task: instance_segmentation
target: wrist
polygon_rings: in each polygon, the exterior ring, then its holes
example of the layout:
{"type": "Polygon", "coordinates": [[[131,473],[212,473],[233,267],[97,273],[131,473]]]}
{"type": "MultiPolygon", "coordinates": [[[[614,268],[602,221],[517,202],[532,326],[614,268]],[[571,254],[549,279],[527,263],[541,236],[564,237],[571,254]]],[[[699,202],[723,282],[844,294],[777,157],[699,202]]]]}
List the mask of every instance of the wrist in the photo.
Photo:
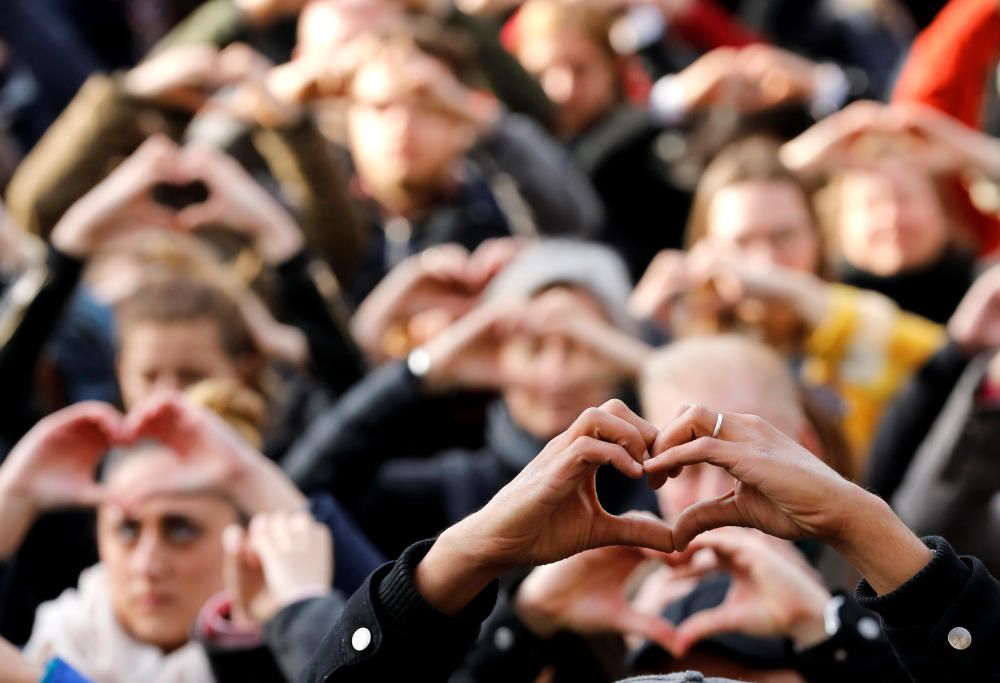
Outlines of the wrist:
{"type": "Polygon", "coordinates": [[[547,639],[552,637],[559,629],[558,623],[547,615],[543,605],[532,597],[528,591],[523,590],[523,583],[522,589],[517,592],[514,603],[515,612],[520,620],[529,631],[540,638],[547,639]]]}
{"type": "Polygon", "coordinates": [[[827,591],[817,586],[817,592],[804,602],[798,614],[792,619],[787,630],[787,635],[792,641],[796,649],[800,651],[813,647],[825,641],[833,635],[827,627],[826,618],[827,607],[831,604],[832,597],[827,591]]]}
{"type": "Polygon", "coordinates": [[[414,578],[417,589],[430,605],[443,614],[457,615],[502,572],[484,559],[485,555],[476,552],[477,541],[464,529],[475,514],[443,532],[416,568],[414,578]]]}
{"type": "Polygon", "coordinates": [[[933,559],[933,552],[896,516],[887,503],[880,498],[859,488],[860,495],[845,508],[849,511],[849,515],[836,538],[831,540],[832,547],[845,557],[850,564],[857,569],[879,596],[894,591],[915,575],[933,559]]]}

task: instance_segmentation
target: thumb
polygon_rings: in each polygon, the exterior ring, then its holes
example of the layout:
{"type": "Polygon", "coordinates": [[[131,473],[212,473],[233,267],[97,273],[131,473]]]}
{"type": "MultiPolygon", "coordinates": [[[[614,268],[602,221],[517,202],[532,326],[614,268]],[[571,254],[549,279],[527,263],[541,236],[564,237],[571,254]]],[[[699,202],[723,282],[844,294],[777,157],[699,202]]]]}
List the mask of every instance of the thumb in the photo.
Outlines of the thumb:
{"type": "Polygon", "coordinates": [[[674,652],[677,642],[677,633],[674,625],[663,617],[640,613],[632,609],[626,609],[615,617],[615,626],[622,634],[639,636],[655,643],[670,652],[674,652]]]}
{"type": "Polygon", "coordinates": [[[617,516],[606,514],[595,533],[593,547],[620,545],[646,548],[667,553],[674,551],[673,529],[661,519],[651,516],[632,514],[617,516]]]}
{"type": "Polygon", "coordinates": [[[217,221],[223,212],[221,207],[217,200],[210,198],[206,202],[190,205],[177,212],[175,216],[175,224],[182,230],[188,231],[193,230],[203,225],[217,221]]]}
{"type": "Polygon", "coordinates": [[[675,521],[673,535],[674,542],[678,550],[685,550],[690,542],[702,532],[717,528],[728,526],[745,526],[742,516],[735,503],[735,491],[731,491],[723,496],[694,504],[682,511],[675,521]]]}

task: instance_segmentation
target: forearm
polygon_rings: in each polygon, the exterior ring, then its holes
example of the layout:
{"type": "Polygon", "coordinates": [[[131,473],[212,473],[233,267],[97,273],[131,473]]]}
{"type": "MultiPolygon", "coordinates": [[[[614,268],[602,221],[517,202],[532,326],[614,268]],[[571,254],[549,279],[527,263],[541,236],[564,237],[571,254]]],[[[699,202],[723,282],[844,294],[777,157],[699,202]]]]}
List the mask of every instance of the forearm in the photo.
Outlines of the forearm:
{"type": "Polygon", "coordinates": [[[157,43],[151,51],[150,56],[156,55],[177,46],[207,43],[223,47],[241,38],[246,32],[246,26],[243,15],[232,0],[211,0],[198,8],[157,43]]]}
{"type": "MultiPolygon", "coordinates": [[[[363,355],[348,331],[346,304],[339,297],[339,286],[333,293],[334,301],[327,301],[317,285],[312,268],[323,266],[312,263],[308,253],[301,251],[277,267],[279,306],[286,320],[305,334],[309,347],[310,363],[314,374],[334,396],[339,396],[364,377],[366,367],[363,355]]],[[[323,271],[337,285],[334,276],[323,267],[323,271]]]]}
{"type": "Polygon", "coordinates": [[[35,507],[14,482],[10,481],[0,469],[0,518],[3,522],[0,526],[0,562],[5,561],[15,554],[29,531],[36,517],[35,507]]]}
{"type": "Polygon", "coordinates": [[[147,106],[127,95],[119,78],[95,75],[88,80],[74,99],[20,165],[7,190],[9,212],[21,226],[44,237],[48,235],[66,211],[106,175],[113,160],[128,157],[150,134],[150,122],[169,133],[177,133],[181,126],[181,115],[147,106]]]}
{"type": "Polygon", "coordinates": [[[301,227],[308,244],[329,263],[340,283],[350,283],[356,272],[367,241],[366,226],[359,210],[348,191],[348,183],[332,153],[331,145],[320,133],[308,116],[299,123],[280,129],[258,131],[254,136],[254,144],[265,159],[275,178],[285,187],[296,188],[301,199],[297,206],[301,227]]]}
{"type": "Polygon", "coordinates": [[[933,555],[924,543],[908,529],[904,523],[894,514],[886,502],[874,495],[855,487],[853,501],[844,502],[845,521],[839,537],[830,544],[843,555],[848,562],[858,570],[877,594],[882,595],[894,591],[920,572],[930,561],[933,555]]]}

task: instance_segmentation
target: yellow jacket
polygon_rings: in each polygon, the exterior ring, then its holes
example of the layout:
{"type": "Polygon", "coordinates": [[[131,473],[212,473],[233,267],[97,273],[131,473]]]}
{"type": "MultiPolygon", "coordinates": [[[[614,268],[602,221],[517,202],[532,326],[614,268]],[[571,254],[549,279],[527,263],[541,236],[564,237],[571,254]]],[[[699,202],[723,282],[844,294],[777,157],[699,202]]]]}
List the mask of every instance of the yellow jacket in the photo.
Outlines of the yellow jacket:
{"type": "Polygon", "coordinates": [[[801,377],[807,384],[831,386],[845,402],[843,427],[852,452],[854,471],[861,472],[884,410],[904,382],[936,351],[945,343],[946,333],[943,327],[916,315],[901,311],[892,301],[880,294],[843,285],[833,285],[832,301],[827,316],[811,333],[804,344],[805,358],[801,377]]]}

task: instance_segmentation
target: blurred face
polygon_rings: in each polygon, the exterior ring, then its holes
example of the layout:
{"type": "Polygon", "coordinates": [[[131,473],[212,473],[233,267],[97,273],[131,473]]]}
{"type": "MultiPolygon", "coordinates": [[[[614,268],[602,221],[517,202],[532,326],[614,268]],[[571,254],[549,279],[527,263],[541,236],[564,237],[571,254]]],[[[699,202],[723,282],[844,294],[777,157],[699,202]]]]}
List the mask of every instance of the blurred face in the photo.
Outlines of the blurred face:
{"type": "Polygon", "coordinates": [[[154,322],[136,322],[123,330],[118,363],[118,377],[124,403],[127,409],[157,390],[181,391],[205,379],[230,379],[242,381],[240,370],[236,362],[225,352],[220,332],[216,323],[206,318],[187,322],[164,323],[154,322]]]}
{"type": "MultiPolygon", "coordinates": [[[[610,362],[561,334],[538,336],[520,331],[508,338],[501,347],[500,361],[502,373],[513,380],[503,396],[514,420],[520,427],[539,439],[547,440],[562,432],[587,408],[597,406],[618,394],[620,383],[618,373],[610,362]]],[[[548,290],[531,300],[528,315],[550,308],[572,307],[583,314],[604,315],[600,305],[590,296],[577,290],[559,287],[548,290]]]]}
{"type": "Polygon", "coordinates": [[[752,181],[733,184],[720,189],[711,200],[707,218],[707,236],[712,242],[736,251],[758,261],[777,264],[800,271],[818,272],[820,264],[820,238],[801,190],[791,183],[779,181],[752,181]]]}
{"type": "Polygon", "coordinates": [[[878,275],[887,276],[928,265],[938,259],[949,244],[948,229],[935,187],[927,175],[915,169],[894,165],[875,170],[853,171],[844,176],[841,190],[839,234],[843,256],[851,265],[878,275]]]}
{"type": "MultiPolygon", "coordinates": [[[[759,388],[735,377],[726,386],[693,383],[689,386],[674,382],[660,386],[646,386],[642,395],[643,417],[660,429],[674,420],[684,406],[695,404],[709,406],[726,412],[758,414],[783,431],[798,438],[803,431],[780,406],[767,404],[759,388]]],[[[668,521],[676,518],[679,513],[694,503],[725,495],[735,486],[735,479],[722,469],[706,463],[684,468],[678,478],[673,478],[657,491],[661,514],[668,521]]],[[[692,368],[691,373],[697,373],[697,368],[692,368]]]]}
{"type": "Polygon", "coordinates": [[[374,31],[390,25],[400,17],[400,9],[397,3],[378,0],[327,0],[307,3],[300,14],[297,30],[296,56],[300,57],[317,54],[324,54],[348,42],[367,31],[374,31]]]}
{"type": "Polygon", "coordinates": [[[553,36],[526,36],[517,55],[524,68],[537,79],[548,96],[558,106],[559,128],[565,137],[575,137],[595,123],[613,107],[617,100],[616,79],[613,65],[606,52],[581,31],[565,30],[553,36]]]}
{"type": "Polygon", "coordinates": [[[354,80],[352,103],[348,112],[348,131],[352,156],[365,185],[376,194],[381,187],[395,187],[416,191],[446,187],[454,177],[456,165],[475,140],[471,125],[435,103],[434,98],[410,89],[399,71],[387,63],[377,62],[362,69],[354,80]]]}
{"type": "MultiPolygon", "coordinates": [[[[227,525],[238,522],[234,506],[219,497],[199,494],[155,496],[127,511],[111,503],[102,504],[98,514],[98,542],[100,559],[107,572],[113,611],[122,627],[139,641],[170,651],[186,644],[199,611],[207,600],[223,588],[222,568],[223,562],[222,531],[227,525]]],[[[165,449],[140,453],[126,459],[111,475],[108,485],[110,496],[123,496],[169,475],[178,467],[177,456],[165,449]]]]}

